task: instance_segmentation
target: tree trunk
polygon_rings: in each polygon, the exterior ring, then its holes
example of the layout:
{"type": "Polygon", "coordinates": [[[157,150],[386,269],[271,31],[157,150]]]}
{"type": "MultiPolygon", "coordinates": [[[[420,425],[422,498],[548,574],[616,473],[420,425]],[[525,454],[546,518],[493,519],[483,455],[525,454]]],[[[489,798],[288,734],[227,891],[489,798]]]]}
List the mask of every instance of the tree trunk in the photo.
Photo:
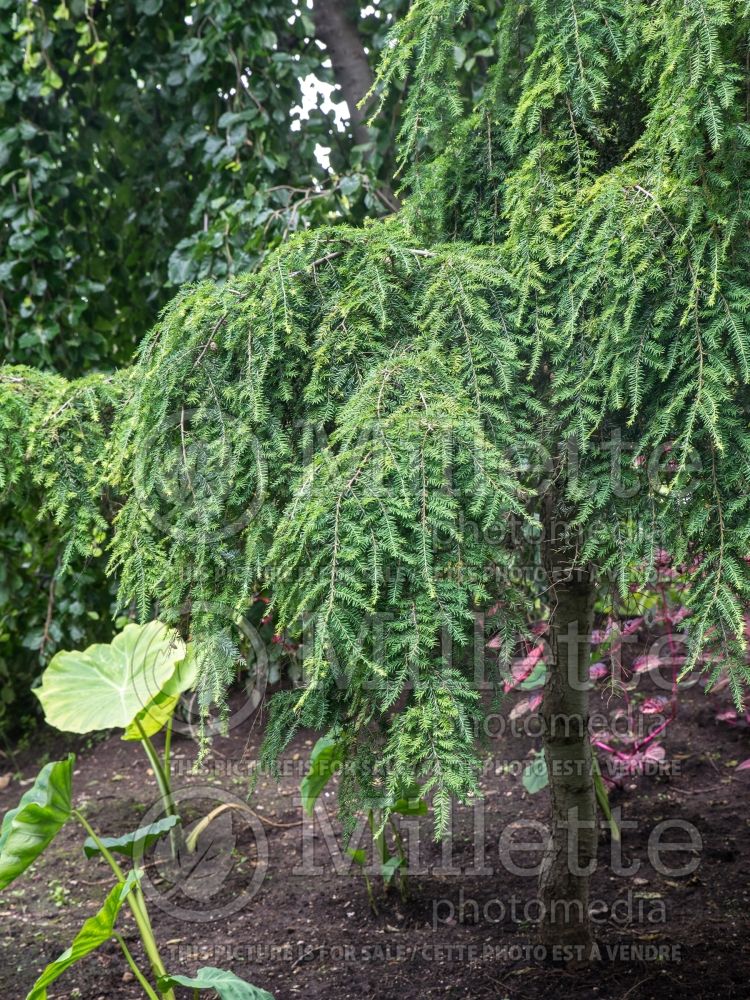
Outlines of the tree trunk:
{"type": "MultiPolygon", "coordinates": [[[[313,0],[313,17],[316,37],[325,47],[331,59],[334,78],[348,107],[355,145],[364,147],[363,159],[366,163],[371,160],[375,147],[376,137],[366,124],[366,120],[371,101],[363,107],[359,106],[371,89],[374,82],[374,76],[355,22],[351,17],[349,0],[313,0]]],[[[400,207],[400,202],[388,183],[381,183],[375,192],[389,211],[396,212],[400,207]]]]}
{"type": "Polygon", "coordinates": [[[561,559],[553,541],[547,548],[551,558],[548,569],[552,586],[550,636],[551,653],[542,706],[544,753],[548,771],[551,806],[551,832],[540,875],[539,891],[542,908],[541,939],[551,958],[571,964],[581,964],[590,960],[593,942],[589,914],[589,880],[596,856],[597,839],[595,798],[592,769],[592,753],[589,735],[589,651],[593,619],[594,587],[589,567],[576,568],[571,559],[561,559]]]}
{"type": "Polygon", "coordinates": [[[366,109],[358,106],[372,87],[374,77],[357,28],[349,16],[347,0],[314,0],[313,14],[316,36],[325,46],[330,56],[334,77],[348,106],[355,144],[364,145],[372,142],[372,137],[365,123],[366,109]]]}

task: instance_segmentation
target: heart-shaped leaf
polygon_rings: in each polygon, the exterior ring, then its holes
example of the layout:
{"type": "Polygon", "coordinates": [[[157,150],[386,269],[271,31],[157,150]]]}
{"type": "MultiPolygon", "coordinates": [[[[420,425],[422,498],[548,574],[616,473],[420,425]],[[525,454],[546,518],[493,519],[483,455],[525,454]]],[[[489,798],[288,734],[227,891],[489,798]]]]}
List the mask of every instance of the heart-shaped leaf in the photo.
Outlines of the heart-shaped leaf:
{"type": "Polygon", "coordinates": [[[22,797],[17,807],[5,814],[0,832],[0,890],[4,888],[30,866],[49,844],[70,816],[72,773],[75,756],[71,753],[66,760],[48,763],[39,773],[34,784],[22,797]]]}
{"type": "Polygon", "coordinates": [[[118,914],[133,884],[133,880],[129,878],[126,882],[118,882],[112,889],[100,910],[92,917],[85,921],[72,943],[58,958],[47,966],[32,987],[25,1000],[47,1000],[47,986],[57,979],[68,968],[95,950],[112,936],[118,914]]]}
{"type": "MultiPolygon", "coordinates": [[[[131,832],[118,837],[100,837],[99,841],[101,845],[110,851],[132,858],[142,855],[145,849],[165,834],[180,822],[180,817],[172,815],[163,818],[154,823],[139,828],[131,832]]],[[[88,859],[100,853],[100,848],[91,837],[87,837],[82,847],[88,859]]]]}
{"type": "Polygon", "coordinates": [[[173,631],[157,620],[142,626],[131,623],[108,644],[96,644],[83,651],[61,651],[54,656],[43,675],[42,686],[34,691],[41,702],[48,723],[63,731],[83,733],[118,727],[125,728],[142,709],[151,703],[175,672],[176,665],[185,657],[185,645],[173,631]]]}
{"type": "Polygon", "coordinates": [[[194,978],[178,975],[168,975],[159,979],[159,987],[161,991],[177,985],[199,990],[214,990],[222,1000],[274,1000],[273,995],[241,979],[231,972],[212,967],[204,967],[199,969],[194,978]]]}
{"type": "Polygon", "coordinates": [[[173,714],[182,693],[195,687],[197,683],[199,660],[193,653],[192,645],[188,644],[185,657],[177,664],[173,674],[148,705],[137,714],[125,730],[122,740],[141,740],[144,732],[149,737],[161,730],[173,714]]]}

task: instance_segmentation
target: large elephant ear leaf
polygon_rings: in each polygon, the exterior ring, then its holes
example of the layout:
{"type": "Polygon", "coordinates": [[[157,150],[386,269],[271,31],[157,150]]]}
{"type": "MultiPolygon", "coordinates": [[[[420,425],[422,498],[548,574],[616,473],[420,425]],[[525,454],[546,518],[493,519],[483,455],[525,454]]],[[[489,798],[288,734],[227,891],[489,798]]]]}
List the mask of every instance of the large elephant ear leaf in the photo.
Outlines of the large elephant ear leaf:
{"type": "Polygon", "coordinates": [[[273,995],[241,979],[232,972],[212,967],[204,967],[199,969],[194,978],[178,975],[170,975],[163,977],[159,980],[159,988],[163,990],[175,986],[182,986],[198,990],[212,990],[216,992],[221,1000],[274,1000],[273,995]]]}
{"type": "Polygon", "coordinates": [[[195,655],[193,645],[188,643],[185,656],[177,665],[172,675],[155,697],[137,714],[125,730],[122,739],[127,740],[141,740],[144,734],[149,737],[160,731],[173,714],[181,696],[184,692],[195,688],[198,680],[199,657],[195,655]]]}
{"type": "Polygon", "coordinates": [[[0,830],[0,891],[30,866],[52,841],[69,817],[71,812],[72,769],[76,757],[71,753],[66,760],[48,763],[39,773],[33,786],[22,796],[17,807],[5,814],[0,830]]]}
{"type": "Polygon", "coordinates": [[[83,733],[112,728],[125,728],[142,709],[151,703],[174,674],[177,664],[185,658],[186,646],[175,632],[160,622],[154,621],[142,626],[131,623],[108,644],[95,644],[82,651],[61,651],[54,656],[43,674],[42,686],[34,691],[41,703],[48,723],[63,731],[83,733]]]}
{"type": "Polygon", "coordinates": [[[47,1000],[47,987],[71,966],[89,954],[112,937],[115,923],[121,907],[134,883],[130,877],[124,882],[118,882],[110,892],[100,910],[92,917],[86,920],[71,944],[58,958],[46,966],[28,994],[25,1000],[47,1000]]]}

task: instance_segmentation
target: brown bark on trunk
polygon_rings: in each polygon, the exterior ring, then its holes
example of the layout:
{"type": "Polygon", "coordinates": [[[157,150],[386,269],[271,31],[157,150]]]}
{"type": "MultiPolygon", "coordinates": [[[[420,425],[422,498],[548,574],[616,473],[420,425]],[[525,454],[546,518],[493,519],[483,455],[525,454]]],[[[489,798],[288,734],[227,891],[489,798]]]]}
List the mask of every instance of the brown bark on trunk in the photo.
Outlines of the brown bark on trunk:
{"type": "Polygon", "coordinates": [[[569,552],[561,552],[548,532],[547,568],[552,586],[550,639],[551,653],[542,706],[544,752],[548,771],[551,813],[551,832],[540,875],[539,891],[542,908],[541,938],[551,957],[573,965],[590,961],[593,940],[589,915],[589,879],[595,861],[597,843],[596,810],[589,731],[589,650],[593,619],[594,589],[590,567],[574,567],[569,552]]]}
{"type": "MultiPolygon", "coordinates": [[[[364,154],[364,161],[370,160],[374,151],[375,136],[366,124],[369,102],[363,107],[358,106],[371,89],[374,81],[374,75],[355,23],[350,17],[348,0],[313,0],[313,16],[316,38],[323,43],[331,59],[334,77],[347,105],[352,125],[352,134],[356,145],[369,147],[364,154]]],[[[388,184],[382,183],[375,192],[389,211],[398,211],[401,203],[388,184]]]]}
{"type": "Polygon", "coordinates": [[[362,146],[372,141],[371,133],[365,124],[366,108],[359,109],[359,104],[371,89],[374,79],[369,62],[356,27],[348,16],[346,0],[313,0],[313,18],[317,37],[325,46],[330,56],[335,79],[348,106],[355,143],[362,146]]]}

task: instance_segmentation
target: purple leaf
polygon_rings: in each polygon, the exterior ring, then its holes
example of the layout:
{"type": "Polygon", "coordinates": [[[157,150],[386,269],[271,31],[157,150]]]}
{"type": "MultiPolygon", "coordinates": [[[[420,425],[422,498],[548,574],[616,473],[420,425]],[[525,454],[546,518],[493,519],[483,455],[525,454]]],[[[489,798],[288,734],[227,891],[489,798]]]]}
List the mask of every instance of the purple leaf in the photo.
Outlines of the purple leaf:
{"type": "Polygon", "coordinates": [[[730,709],[716,714],[716,719],[720,722],[727,722],[734,725],[737,721],[737,713],[734,709],[730,709]]]}
{"type": "Polygon", "coordinates": [[[644,673],[659,666],[661,662],[660,657],[655,653],[638,656],[633,664],[632,668],[635,673],[644,673]]]}
{"type": "Polygon", "coordinates": [[[643,617],[636,617],[638,618],[631,619],[625,622],[621,632],[622,635],[630,635],[636,633],[640,628],[643,623],[643,617]]]}
{"type": "Polygon", "coordinates": [[[509,719],[514,720],[527,713],[535,711],[542,703],[542,694],[534,694],[523,699],[516,704],[509,715],[509,719]]]}
{"type": "Polygon", "coordinates": [[[539,644],[522,658],[513,662],[511,669],[511,681],[505,684],[505,688],[506,692],[513,689],[516,686],[521,683],[531,674],[544,652],[544,644],[539,644]]]}
{"type": "Polygon", "coordinates": [[[640,707],[641,713],[646,715],[657,714],[662,714],[665,706],[668,702],[668,699],[664,696],[654,696],[644,701],[640,707]]]}

